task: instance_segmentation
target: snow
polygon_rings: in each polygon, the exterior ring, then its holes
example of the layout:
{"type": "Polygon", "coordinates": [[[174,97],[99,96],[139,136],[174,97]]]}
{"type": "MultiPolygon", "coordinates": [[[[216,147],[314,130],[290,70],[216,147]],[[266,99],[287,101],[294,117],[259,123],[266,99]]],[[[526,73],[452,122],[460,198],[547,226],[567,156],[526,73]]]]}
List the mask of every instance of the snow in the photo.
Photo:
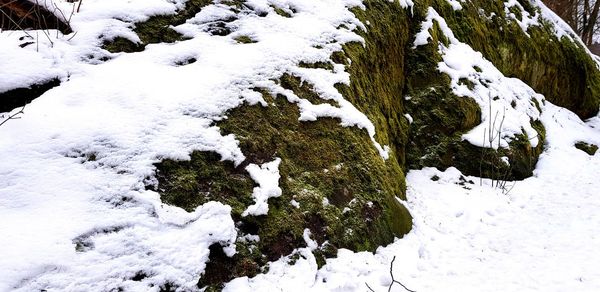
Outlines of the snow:
{"type": "Polygon", "coordinates": [[[533,26],[540,26],[539,14],[532,15],[528,12],[525,9],[517,0],[509,0],[504,3],[504,10],[506,15],[520,26],[522,30],[525,35],[530,36],[528,33],[528,29],[533,26]],[[514,7],[521,12],[520,19],[514,13],[509,10],[514,7]]]}
{"type": "MultiPolygon", "coordinates": [[[[359,0],[247,0],[248,9],[233,13],[225,4],[214,4],[175,29],[191,38],[177,43],[148,45],[143,52],[113,54],[100,49],[102,41],[120,36],[139,42],[130,23],[145,20],[153,15],[171,13],[184,6],[183,0],[86,0],[71,22],[76,34],[63,36],[51,30],[51,40],[38,34],[0,31],[0,92],[59,78],[63,83],[30,103],[19,120],[11,120],[0,128],[0,279],[0,291],[110,291],[156,291],[168,283],[193,291],[208,259],[210,244],[220,244],[228,256],[235,255],[235,242],[259,242],[258,236],[238,237],[229,206],[210,201],[191,212],[161,203],[159,194],[144,187],[157,183],[153,164],[167,158],[185,160],[193,150],[212,151],[239,166],[245,159],[234,135],[223,135],[213,122],[227,118],[227,110],[246,104],[268,105],[254,87],[263,88],[274,95],[281,94],[300,108],[302,122],[330,116],[339,119],[340,125],[365,128],[383,159],[389,150],[375,141],[375,125],[335,90],[334,83],[350,81],[343,65],[335,65],[333,70],[298,68],[298,63],[325,61],[347,41],[364,42],[353,30],[366,28],[347,8],[365,8],[359,0]],[[339,106],[312,103],[273,82],[284,73],[292,74],[311,84],[323,99],[336,101],[339,106]],[[212,36],[206,29],[211,22],[235,15],[230,36],[212,36]],[[272,4],[289,12],[294,17],[288,18],[274,14],[272,4]],[[257,43],[239,44],[234,39],[239,36],[249,36],[257,43]],[[179,67],[174,64],[194,57],[197,62],[179,67]]],[[[391,259],[395,257],[394,278],[416,291],[600,291],[600,254],[596,250],[600,243],[599,154],[591,156],[573,147],[579,141],[600,145],[600,116],[582,122],[575,114],[546,102],[519,80],[505,77],[478,53],[457,40],[436,11],[431,9],[414,44],[415,48],[428,42],[430,29],[436,20],[451,43],[441,49],[443,59],[438,68],[451,76],[454,93],[476,100],[482,109],[482,124],[464,137],[472,143],[486,144],[480,139],[495,112],[505,113],[500,146],[522,129],[536,142],[527,121],[539,118],[546,127],[547,140],[533,177],[515,183],[508,195],[491,186],[491,181],[463,175],[453,167],[445,171],[429,168],[408,172],[408,202],[400,201],[412,212],[414,227],[411,233],[374,253],[341,250],[320,269],[311,251],[318,248],[307,229],[304,234],[307,247],[294,251],[300,258],[291,266],[291,255],[270,263],[268,272],[251,279],[238,277],[226,285],[225,291],[366,291],[366,282],[377,291],[385,291],[392,282],[389,272],[391,259]],[[472,91],[459,81],[465,77],[475,85],[472,91]],[[530,97],[538,101],[542,112],[532,105],[530,97]]],[[[268,212],[268,199],[282,194],[278,184],[280,158],[260,165],[250,164],[245,168],[257,185],[252,192],[256,204],[247,207],[247,217],[268,212]]],[[[59,0],[53,2],[66,12],[74,4],[59,0]]],[[[398,2],[405,9],[414,4],[409,0],[398,2]]]]}
{"type": "Polygon", "coordinates": [[[447,0],[448,3],[455,11],[462,10],[462,5],[461,5],[459,0],[447,0]]]}
{"type": "MultiPolygon", "coordinates": [[[[507,194],[492,186],[489,179],[484,179],[481,186],[477,177],[463,176],[455,167],[442,171],[432,168],[410,171],[407,176],[408,192],[406,205],[413,216],[413,230],[403,238],[373,253],[339,250],[337,258],[327,260],[327,264],[317,271],[311,265],[315,259],[307,256],[284,268],[279,267],[287,263],[286,258],[275,262],[277,269],[251,279],[243,278],[230,282],[224,291],[367,291],[366,283],[376,291],[386,291],[392,280],[389,273],[391,260],[396,257],[393,268],[394,278],[412,290],[421,291],[597,291],[600,287],[599,254],[596,249],[600,241],[600,199],[597,195],[600,184],[596,177],[600,171],[600,155],[590,156],[572,146],[577,140],[600,144],[600,116],[583,123],[573,112],[548,103],[540,118],[547,129],[547,147],[540,159],[534,176],[525,180],[514,182],[514,188],[507,194]]],[[[391,291],[406,291],[396,284],[391,291]]]]}
{"type": "Polygon", "coordinates": [[[426,20],[422,22],[420,26],[421,30],[416,34],[415,39],[413,43],[413,49],[415,49],[419,46],[427,44],[432,38],[429,31],[433,28],[433,21],[436,21],[444,35],[447,36],[452,43],[457,43],[458,41],[451,30],[447,25],[445,21],[437,12],[434,8],[430,7],[429,6],[426,17],[426,20]]]}
{"type": "Polygon", "coordinates": [[[415,48],[428,42],[431,38],[429,31],[433,26],[435,20],[451,44],[447,46],[440,44],[439,49],[443,61],[438,64],[438,70],[450,76],[452,90],[458,96],[470,97],[478,103],[481,109],[481,123],[462,137],[475,146],[491,148],[507,147],[516,134],[525,133],[530,140],[531,146],[536,147],[539,142],[535,129],[531,126],[530,121],[538,120],[545,101],[543,96],[537,93],[525,83],[516,78],[507,78],[490,62],[486,60],[480,52],[476,52],[469,46],[459,41],[453,34],[445,21],[433,8],[429,8],[427,18],[423,23],[414,43],[415,48]]]}
{"type": "MultiPolygon", "coordinates": [[[[23,40],[4,34],[0,34],[0,67],[3,71],[13,73],[11,74],[4,74],[0,80],[0,92],[4,92],[13,89],[21,87],[27,87],[36,83],[46,82],[58,77],[64,78],[65,74],[60,70],[56,69],[52,60],[40,54],[25,54],[21,53],[22,49],[18,45],[32,40],[28,36],[24,36],[23,40]],[[20,64],[28,64],[28,66],[23,66],[20,64]]],[[[34,47],[27,48],[33,51],[34,47]]]]}
{"type": "MultiPolygon", "coordinates": [[[[361,5],[360,1],[332,0],[315,2],[251,0],[246,3],[249,8],[236,13],[236,19],[227,24],[233,33],[227,36],[212,35],[206,30],[211,21],[232,15],[231,8],[221,4],[210,5],[190,21],[173,28],[191,38],[180,42],[148,45],[143,52],[113,54],[101,49],[102,42],[117,37],[139,40],[132,30],[132,22],[145,20],[153,15],[171,13],[183,6],[184,1],[146,0],[86,0],[71,21],[75,33],[64,36],[51,31],[51,38],[34,38],[39,32],[31,31],[33,39],[18,31],[0,33],[0,93],[58,77],[63,83],[33,101],[19,120],[11,120],[0,128],[0,221],[12,223],[1,225],[0,290],[108,290],[121,288],[134,291],[156,290],[169,283],[187,289],[194,289],[208,256],[208,246],[218,242],[230,256],[235,253],[236,232],[229,206],[209,202],[190,212],[163,204],[158,193],[146,189],[145,185],[156,185],[154,164],[164,159],[186,160],[193,150],[212,151],[239,166],[245,159],[234,135],[223,135],[213,122],[227,118],[227,110],[246,104],[267,104],[252,88],[261,88],[275,95],[280,93],[300,108],[302,121],[323,117],[339,118],[341,126],[365,127],[383,158],[387,156],[387,146],[379,145],[374,138],[376,129],[368,118],[343,98],[334,87],[335,82],[349,83],[349,76],[341,65],[332,70],[297,68],[300,62],[324,61],[347,41],[364,41],[352,30],[365,28],[347,8],[361,5]],[[284,73],[296,75],[308,82],[326,99],[336,100],[340,107],[313,104],[280,87],[275,81],[284,73]],[[295,8],[293,17],[287,18],[274,14],[272,5],[295,8]],[[257,43],[239,44],[233,39],[243,34],[252,37],[257,43]],[[130,280],[138,273],[146,275],[140,282],[130,280]],[[197,61],[187,65],[176,64],[191,58],[197,61]],[[263,17],[257,15],[262,11],[272,12],[263,17]],[[35,43],[22,47],[18,45],[30,41],[35,43]]],[[[246,169],[258,185],[253,192],[257,204],[248,207],[247,215],[265,214],[268,198],[279,195],[277,160],[263,165],[251,165],[246,169]]],[[[54,1],[64,11],[70,11],[73,3],[54,1]]]]}
{"type": "Polygon", "coordinates": [[[255,204],[251,205],[243,212],[242,216],[255,215],[255,216],[268,214],[268,199],[272,197],[277,197],[281,196],[282,192],[281,188],[279,186],[279,182],[280,176],[278,167],[281,162],[281,158],[277,158],[273,161],[261,165],[251,164],[245,168],[253,180],[259,184],[259,186],[254,188],[252,195],[255,201],[255,204]]]}

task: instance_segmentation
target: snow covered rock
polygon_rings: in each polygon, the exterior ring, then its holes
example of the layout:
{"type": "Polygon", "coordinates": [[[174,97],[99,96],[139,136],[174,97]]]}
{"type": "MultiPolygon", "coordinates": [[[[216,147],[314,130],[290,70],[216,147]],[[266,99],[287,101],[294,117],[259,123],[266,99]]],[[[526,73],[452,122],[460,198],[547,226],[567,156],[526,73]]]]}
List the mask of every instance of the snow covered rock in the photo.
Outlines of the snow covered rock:
{"type": "Polygon", "coordinates": [[[577,38],[537,2],[503,1],[253,0],[242,1],[172,0],[87,0],[75,3],[58,0],[51,2],[65,12],[82,3],[82,9],[72,17],[73,34],[34,39],[18,31],[0,31],[0,106],[6,118],[30,101],[23,114],[0,127],[0,221],[15,223],[0,230],[2,251],[0,290],[192,290],[248,286],[264,272],[284,274],[289,265],[308,272],[289,282],[311,287],[322,282],[314,275],[330,258],[363,251],[372,252],[408,234],[414,224],[406,206],[405,172],[410,168],[439,167],[440,171],[428,168],[422,173],[451,173],[454,181],[468,174],[504,180],[530,177],[547,142],[543,116],[550,102],[566,107],[584,119],[599,112],[600,74],[596,60],[580,45],[577,38]],[[34,89],[50,80],[61,80],[54,88],[34,89]],[[31,96],[19,100],[22,91],[31,96]],[[29,61],[31,66],[16,64],[29,61]]]}

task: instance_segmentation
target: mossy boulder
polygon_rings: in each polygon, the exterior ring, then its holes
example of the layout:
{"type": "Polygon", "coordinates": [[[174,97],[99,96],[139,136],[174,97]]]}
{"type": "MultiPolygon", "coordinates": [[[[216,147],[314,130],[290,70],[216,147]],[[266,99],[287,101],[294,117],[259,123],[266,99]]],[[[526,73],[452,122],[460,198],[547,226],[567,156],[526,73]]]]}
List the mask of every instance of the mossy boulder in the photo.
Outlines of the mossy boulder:
{"type": "MultiPolygon", "coordinates": [[[[597,114],[600,107],[600,72],[596,63],[581,44],[574,42],[566,36],[560,38],[556,36],[553,26],[540,17],[540,26],[530,26],[525,33],[517,22],[505,14],[505,1],[488,1],[480,0],[461,2],[462,10],[455,11],[446,0],[430,0],[415,2],[415,14],[417,19],[425,14],[426,9],[431,6],[443,17],[457,38],[483,54],[484,57],[490,61],[506,76],[519,78],[554,104],[570,109],[582,118],[588,118],[597,114]]],[[[532,6],[528,1],[519,0],[518,2],[529,15],[541,14],[537,7],[532,6]]],[[[517,12],[517,20],[522,11],[514,5],[511,10],[517,12]]]]}
{"type": "MultiPolygon", "coordinates": [[[[228,261],[228,265],[209,265],[201,285],[212,285],[240,276],[253,276],[268,262],[290,254],[297,248],[305,246],[304,229],[308,229],[321,248],[314,253],[320,257],[333,256],[338,248],[347,248],[357,251],[374,251],[377,247],[392,242],[395,237],[400,237],[411,229],[412,221],[409,213],[397,199],[405,198],[404,178],[400,165],[394,160],[384,160],[374,147],[366,131],[351,127],[341,127],[338,120],[325,118],[312,122],[298,122],[300,114],[296,105],[290,103],[282,96],[275,98],[264,95],[270,105],[265,108],[259,105],[239,107],[228,113],[228,118],[217,124],[224,134],[235,134],[248,160],[236,167],[230,162],[221,162],[215,154],[194,151],[190,161],[178,161],[166,160],[157,165],[158,190],[164,202],[190,210],[209,200],[221,201],[232,206],[232,215],[239,229],[240,237],[257,234],[260,240],[249,245],[245,243],[238,244],[239,255],[227,260],[217,256],[213,262],[228,261]],[[269,199],[269,213],[265,216],[241,216],[246,207],[252,204],[251,197],[253,182],[244,169],[249,163],[260,164],[271,161],[278,157],[282,161],[280,167],[282,197],[269,199]],[[223,268],[230,267],[227,279],[213,275],[223,274],[223,268]]],[[[305,86],[300,86],[301,90],[310,90],[305,86]]]]}
{"type": "MultiPolygon", "coordinates": [[[[157,164],[158,191],[165,203],[191,210],[208,201],[215,200],[230,205],[239,234],[238,253],[229,259],[217,245],[211,247],[210,260],[198,285],[218,289],[222,283],[240,276],[252,276],[268,269],[268,262],[290,255],[296,248],[305,246],[304,232],[307,228],[320,247],[313,251],[320,265],[325,258],[335,256],[337,248],[346,248],[356,251],[372,251],[411,231],[411,216],[398,199],[405,199],[405,173],[407,169],[433,166],[441,168],[456,167],[466,174],[505,179],[521,179],[531,175],[544,144],[545,131],[540,121],[531,119],[531,125],[537,132],[538,143],[534,148],[525,132],[514,137],[508,148],[498,150],[476,147],[463,140],[461,136],[481,122],[481,108],[473,99],[455,95],[450,87],[450,78],[436,69],[441,59],[437,44],[448,42],[435,22],[431,31],[432,41],[414,50],[412,43],[429,6],[433,6],[446,20],[458,39],[479,51],[506,75],[520,78],[553,102],[567,107],[585,118],[597,111],[600,75],[592,59],[576,44],[564,39],[557,39],[547,24],[532,28],[529,38],[513,20],[506,19],[503,2],[462,2],[463,10],[455,11],[443,0],[418,1],[412,9],[402,8],[399,2],[365,0],[365,9],[354,8],[353,12],[367,27],[367,31],[357,31],[364,39],[364,43],[349,43],[331,56],[330,62],[300,63],[299,67],[332,70],[334,63],[345,64],[351,80],[350,85],[336,84],[340,93],[371,120],[376,128],[376,142],[390,147],[390,157],[386,161],[379,155],[366,131],[353,127],[342,127],[339,120],[324,117],[310,122],[300,122],[298,107],[282,96],[274,96],[265,89],[253,88],[262,94],[268,105],[243,105],[227,112],[227,118],[215,123],[223,134],[234,134],[247,160],[238,165],[222,160],[214,153],[193,152],[190,161],[165,160],[157,164]],[[269,199],[269,213],[259,216],[243,216],[244,210],[253,203],[251,193],[255,184],[245,169],[246,165],[266,163],[281,158],[279,167],[282,196],[269,199]],[[570,77],[569,87],[563,84],[570,77]],[[493,12],[497,17],[485,17],[493,12]]],[[[283,74],[278,81],[279,85],[314,104],[335,102],[322,99],[309,84],[290,74],[283,74]]],[[[279,9],[275,12],[292,17],[293,11],[279,9]]],[[[238,43],[253,43],[249,37],[238,37],[238,43]]],[[[170,25],[177,16],[167,16],[170,25]]]]}
{"type": "MultiPolygon", "coordinates": [[[[413,120],[408,130],[409,135],[406,154],[408,168],[436,167],[443,169],[453,166],[469,175],[507,180],[521,179],[531,176],[543,147],[545,131],[540,121],[531,119],[531,125],[537,132],[538,143],[534,148],[529,141],[534,137],[528,137],[524,131],[513,138],[508,147],[496,150],[474,146],[461,137],[470,130],[481,123],[481,108],[472,98],[455,95],[449,85],[451,81],[449,76],[437,70],[437,64],[443,60],[438,48],[440,44],[447,46],[449,41],[442,32],[438,23],[434,22],[433,28],[429,30],[431,37],[430,42],[415,49],[407,48],[406,59],[407,64],[404,107],[413,120]]],[[[420,2],[415,7],[413,21],[420,23],[425,20],[425,12],[428,6],[420,2]]],[[[450,18],[457,18],[461,12],[456,12],[444,2],[440,3],[434,2],[429,5],[439,4],[441,11],[451,14],[450,18]]],[[[421,28],[414,25],[411,29],[411,35],[415,35],[421,28]]],[[[472,90],[473,85],[466,79],[461,81],[472,90]]],[[[485,22],[485,18],[475,15],[478,21],[485,22]]],[[[462,41],[458,35],[451,26],[456,37],[462,41]]]]}

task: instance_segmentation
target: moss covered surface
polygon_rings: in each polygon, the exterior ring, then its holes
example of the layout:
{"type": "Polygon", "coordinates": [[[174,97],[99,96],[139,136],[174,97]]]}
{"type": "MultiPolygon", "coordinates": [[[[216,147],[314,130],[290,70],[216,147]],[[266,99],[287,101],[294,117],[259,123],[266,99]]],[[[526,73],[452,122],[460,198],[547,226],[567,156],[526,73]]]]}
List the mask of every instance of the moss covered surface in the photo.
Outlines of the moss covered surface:
{"type": "Polygon", "coordinates": [[[575,147],[580,150],[584,151],[586,153],[591,156],[595,155],[595,154],[599,148],[598,146],[594,144],[590,144],[585,142],[580,141],[580,142],[575,143],[575,147]]]}
{"type": "MultiPolygon", "coordinates": [[[[583,118],[594,116],[598,111],[600,104],[600,72],[592,59],[579,44],[575,44],[565,37],[558,39],[549,24],[543,22],[542,26],[529,27],[528,37],[516,22],[509,19],[504,12],[504,3],[500,1],[490,1],[478,0],[461,3],[463,9],[455,12],[445,0],[429,0],[415,2],[415,18],[423,17],[428,6],[433,6],[446,21],[457,38],[483,54],[485,58],[491,61],[504,75],[521,79],[553,103],[571,110],[583,118]]],[[[526,0],[518,2],[531,14],[538,13],[526,0]]],[[[519,9],[514,6],[513,11],[519,9]]],[[[521,13],[516,13],[518,18],[521,13]]]]}
{"type": "MultiPolygon", "coordinates": [[[[352,9],[356,16],[367,25],[368,31],[357,32],[365,38],[365,43],[350,43],[331,56],[331,62],[347,65],[351,78],[350,85],[336,85],[339,91],[376,125],[376,141],[391,148],[389,160],[381,159],[365,131],[352,127],[341,127],[338,120],[325,118],[312,122],[298,122],[298,108],[281,96],[274,97],[261,90],[268,106],[242,106],[227,113],[228,118],[217,123],[223,134],[235,134],[247,159],[238,168],[210,153],[194,152],[190,161],[164,161],[158,164],[159,193],[165,202],[191,210],[211,199],[232,205],[232,214],[240,235],[259,235],[260,241],[237,242],[238,254],[231,258],[226,257],[218,245],[212,246],[210,260],[198,285],[216,290],[222,283],[239,276],[252,276],[268,268],[268,262],[291,254],[295,248],[304,246],[303,231],[308,228],[321,248],[314,250],[318,263],[323,264],[324,258],[334,256],[338,248],[348,248],[356,251],[373,250],[408,232],[411,227],[411,214],[395,199],[405,197],[405,169],[429,166],[444,168],[455,166],[466,174],[503,179],[520,179],[531,175],[543,146],[545,130],[539,121],[531,121],[540,142],[533,148],[526,134],[517,135],[508,148],[497,151],[476,147],[462,140],[461,136],[480,123],[481,109],[471,98],[455,96],[449,86],[450,78],[436,70],[440,58],[437,43],[448,43],[435,23],[431,33],[433,41],[415,50],[411,48],[414,36],[420,29],[427,7],[432,6],[445,18],[457,37],[482,53],[506,75],[519,77],[556,104],[568,107],[584,117],[597,110],[598,71],[590,58],[577,46],[565,40],[557,40],[546,27],[532,29],[528,38],[515,23],[504,19],[504,9],[501,2],[464,2],[462,11],[455,11],[443,0],[419,1],[411,12],[400,7],[398,2],[365,0],[366,10],[352,9]],[[241,216],[245,208],[253,203],[250,195],[255,185],[244,169],[249,163],[260,164],[272,161],[278,157],[282,159],[280,166],[282,197],[269,199],[269,213],[265,216],[241,216]],[[486,18],[480,14],[479,7],[488,15],[494,11],[497,17],[486,18]],[[404,113],[410,113],[414,121],[410,126],[404,113]],[[510,166],[501,160],[508,156],[510,166]]],[[[321,99],[308,84],[289,74],[283,74],[278,82],[281,86],[314,103],[337,103],[321,99]]],[[[332,63],[300,63],[303,68],[333,69],[332,63]]],[[[288,7],[275,12],[291,17],[295,11],[288,7]]],[[[237,37],[238,43],[252,43],[251,38],[237,37]]],[[[290,262],[299,255],[290,255],[290,262]]],[[[512,11],[520,18],[520,11],[512,11]]]]}
{"type": "Polygon", "coordinates": [[[191,161],[176,161],[167,159],[158,164],[156,174],[159,184],[158,190],[161,194],[161,200],[168,204],[178,206],[190,212],[199,206],[209,201],[219,201],[232,207],[235,214],[241,215],[246,206],[253,202],[251,195],[254,186],[254,182],[243,168],[236,168],[231,161],[221,161],[217,153],[196,151],[191,154],[191,161]]]}
{"type": "Polygon", "coordinates": [[[377,1],[369,0],[364,2],[366,10],[356,8],[351,11],[364,23],[370,23],[367,27],[367,31],[358,32],[365,40],[364,46],[359,43],[351,43],[344,46],[343,51],[333,55],[332,60],[338,63],[347,64],[347,60],[351,59],[351,64],[346,68],[351,77],[350,86],[342,85],[337,86],[338,90],[373,122],[377,130],[376,139],[381,145],[389,145],[392,150],[392,157],[400,167],[405,165],[404,157],[405,147],[408,137],[408,122],[404,116],[403,95],[405,84],[405,71],[410,69],[406,67],[406,51],[411,41],[409,12],[400,6],[398,2],[377,1]]]}
{"type": "MultiPolygon", "coordinates": [[[[404,86],[404,50],[409,37],[407,28],[408,20],[404,11],[397,3],[368,1],[376,14],[355,11],[375,24],[380,17],[386,17],[385,24],[371,26],[370,34],[365,34],[367,48],[355,43],[347,45],[332,61],[346,62],[347,58],[351,59],[352,86],[337,86],[347,99],[368,115],[377,127],[377,141],[393,148],[389,160],[382,160],[366,131],[353,127],[342,127],[337,119],[323,118],[313,122],[299,122],[299,109],[282,96],[274,97],[262,91],[268,106],[242,106],[227,113],[228,118],[217,123],[223,134],[235,134],[247,159],[238,168],[227,162],[221,162],[213,153],[193,152],[190,161],[175,161],[167,160],[157,164],[158,190],[164,202],[190,210],[209,200],[221,201],[232,206],[232,215],[241,236],[251,234],[260,236],[259,242],[237,242],[238,254],[228,259],[217,246],[212,246],[210,260],[198,285],[214,288],[235,277],[252,276],[266,268],[267,262],[289,255],[297,248],[305,246],[303,235],[305,229],[309,229],[320,247],[314,251],[318,263],[323,264],[325,258],[335,256],[338,248],[347,248],[357,251],[373,251],[379,246],[388,244],[410,231],[412,224],[411,216],[397,198],[405,199],[404,152],[408,124],[403,116],[401,93],[404,86]],[[282,197],[269,199],[269,211],[267,216],[241,216],[245,208],[253,203],[250,196],[254,184],[244,169],[249,163],[260,164],[272,161],[277,157],[282,159],[280,166],[282,197]],[[386,60],[392,54],[392,62],[386,60]]],[[[335,101],[321,99],[312,89],[311,85],[290,74],[283,74],[278,81],[280,85],[315,104],[328,103],[337,106],[335,101]]],[[[332,63],[321,62],[313,64],[301,63],[300,67],[332,69],[332,63]]]]}
{"type": "MultiPolygon", "coordinates": [[[[336,119],[320,119],[314,122],[299,122],[299,109],[283,97],[273,98],[265,95],[270,105],[266,107],[258,106],[243,106],[228,113],[229,118],[218,123],[223,133],[235,133],[247,160],[236,168],[231,163],[219,161],[214,154],[194,152],[190,161],[164,161],[157,165],[159,184],[158,190],[164,202],[190,210],[209,200],[217,200],[232,206],[232,212],[241,236],[248,234],[258,235],[261,240],[251,245],[238,243],[239,254],[231,258],[214,256],[199,284],[204,285],[215,285],[239,276],[253,276],[269,261],[291,254],[295,248],[305,246],[303,235],[305,228],[311,230],[312,236],[322,247],[314,253],[323,262],[323,258],[334,256],[337,248],[347,248],[358,251],[374,251],[377,247],[391,242],[409,231],[412,225],[410,214],[395,198],[404,198],[404,181],[401,168],[394,160],[384,161],[373,146],[366,131],[351,127],[347,128],[341,127],[336,119]],[[253,183],[243,168],[250,163],[260,164],[274,160],[277,156],[282,159],[280,168],[282,196],[270,199],[268,216],[243,217],[242,213],[252,202],[251,194],[253,183]],[[292,200],[298,203],[299,207],[292,205],[292,200]]],[[[307,86],[299,86],[305,91],[307,86]]]]}
{"type": "Polygon", "coordinates": [[[185,23],[186,20],[193,17],[204,7],[212,3],[212,0],[188,0],[183,9],[171,15],[156,15],[151,17],[145,21],[136,23],[135,22],[133,31],[137,34],[140,39],[140,43],[136,43],[124,37],[118,37],[104,41],[103,48],[113,53],[120,52],[125,52],[127,53],[143,51],[147,44],[160,43],[169,43],[184,40],[183,36],[171,28],[175,26],[185,23]]]}
{"type": "MultiPolygon", "coordinates": [[[[449,87],[450,78],[436,69],[438,64],[442,59],[438,51],[438,42],[447,45],[448,41],[440,30],[436,22],[430,32],[433,40],[415,50],[407,49],[407,57],[406,84],[404,93],[407,97],[404,106],[414,121],[409,128],[409,136],[406,154],[408,168],[436,167],[443,169],[453,166],[468,175],[507,179],[521,179],[531,176],[539,155],[543,149],[545,134],[543,126],[539,121],[531,121],[537,132],[540,143],[535,147],[531,147],[530,138],[524,132],[513,139],[508,148],[497,151],[487,148],[477,147],[463,140],[461,136],[481,122],[481,109],[475,101],[467,97],[456,96],[449,87]],[[508,157],[510,166],[502,161],[502,157],[508,157]]],[[[420,3],[415,6],[414,21],[424,22],[427,7],[420,3]]],[[[455,12],[443,1],[440,11],[453,14],[456,18],[455,12]]],[[[415,35],[421,28],[417,26],[411,26],[411,35],[415,35]]],[[[480,22],[485,20],[475,15],[480,22]]]]}

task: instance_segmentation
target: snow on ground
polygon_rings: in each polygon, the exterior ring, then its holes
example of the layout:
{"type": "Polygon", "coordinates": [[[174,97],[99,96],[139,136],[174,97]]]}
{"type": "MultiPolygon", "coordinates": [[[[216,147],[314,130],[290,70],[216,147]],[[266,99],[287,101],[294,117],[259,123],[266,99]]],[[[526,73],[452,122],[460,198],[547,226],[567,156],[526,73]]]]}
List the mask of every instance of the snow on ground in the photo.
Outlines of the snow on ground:
{"type": "MultiPolygon", "coordinates": [[[[163,205],[157,193],[145,190],[144,185],[152,182],[153,164],[165,158],[185,159],[192,150],[214,151],[237,164],[244,159],[234,136],[223,136],[212,122],[224,118],[224,112],[245,102],[265,104],[260,95],[250,89],[258,87],[282,94],[300,107],[303,121],[326,116],[340,117],[341,125],[366,128],[373,138],[376,130],[368,119],[341,96],[332,84],[350,80],[342,65],[332,70],[298,68],[297,63],[324,61],[346,41],[363,41],[351,30],[364,27],[346,8],[362,4],[352,0],[301,1],[247,1],[254,10],[243,10],[230,25],[234,33],[228,36],[211,36],[205,29],[214,20],[232,15],[227,5],[215,4],[176,29],[192,39],[183,42],[149,45],[143,53],[111,54],[100,49],[101,39],[122,36],[137,41],[129,22],[142,21],[155,14],[170,13],[182,7],[183,1],[143,0],[86,0],[71,22],[78,35],[34,39],[19,32],[0,32],[0,92],[59,77],[64,83],[28,105],[22,119],[10,121],[0,129],[0,290],[99,291],[122,288],[128,291],[158,290],[161,285],[171,283],[193,289],[208,257],[208,245],[221,242],[229,256],[235,252],[236,234],[229,207],[212,201],[189,213],[179,208],[163,205]],[[284,73],[294,74],[313,84],[323,98],[336,100],[340,107],[311,104],[271,81],[284,73]],[[294,6],[293,18],[278,16],[270,5],[294,6]],[[257,43],[239,44],[233,38],[248,35],[257,43]],[[197,62],[179,67],[176,63],[192,58],[197,62]],[[20,44],[33,41],[37,44],[20,48],[20,44]],[[143,281],[133,280],[143,274],[143,281]]],[[[304,256],[291,267],[285,258],[271,264],[269,273],[252,279],[238,278],[225,287],[231,291],[307,291],[366,291],[366,282],[377,291],[385,291],[390,283],[389,264],[395,255],[394,278],[417,291],[510,291],[515,290],[600,291],[600,253],[593,249],[600,244],[600,199],[595,196],[599,187],[600,155],[591,157],[572,146],[579,140],[600,144],[600,117],[584,123],[571,113],[548,103],[540,116],[548,131],[548,144],[534,177],[517,183],[508,196],[473,177],[461,178],[459,171],[427,169],[408,173],[408,207],[414,217],[414,231],[374,254],[343,251],[319,270],[309,248],[314,248],[308,232],[304,235],[309,247],[298,251],[304,256]]],[[[256,181],[256,210],[247,210],[249,215],[265,212],[267,198],[279,195],[277,161],[247,169],[256,181]]],[[[473,78],[496,72],[484,70],[467,76],[473,78]]],[[[55,3],[66,9],[73,5],[62,0],[55,3]]],[[[387,148],[374,142],[384,158],[387,148]]],[[[412,1],[400,2],[406,8],[412,1]]]]}
{"type": "MultiPolygon", "coordinates": [[[[337,258],[328,260],[324,267],[318,271],[311,255],[305,249],[300,252],[306,257],[292,266],[286,266],[285,260],[275,263],[269,273],[252,279],[241,278],[228,283],[228,291],[368,291],[367,284],[376,291],[386,291],[391,282],[389,271],[391,259],[396,258],[393,268],[394,278],[412,290],[423,291],[600,291],[600,254],[597,249],[600,244],[600,180],[600,153],[592,157],[572,145],[577,142],[600,143],[600,116],[585,123],[568,110],[548,104],[541,118],[547,130],[548,145],[539,162],[534,177],[516,182],[514,188],[506,195],[485,179],[480,187],[479,178],[462,176],[454,167],[442,172],[433,168],[409,171],[407,205],[414,217],[414,228],[409,234],[386,247],[382,247],[374,254],[366,252],[356,253],[346,250],[340,250],[337,258]]],[[[391,291],[406,291],[396,283],[391,291]]]]}
{"type": "MultiPolygon", "coordinates": [[[[10,121],[0,128],[0,240],[0,290],[67,290],[96,291],[123,288],[127,290],[148,291],[169,284],[189,289],[195,287],[208,256],[208,246],[219,242],[231,256],[235,251],[236,234],[229,207],[218,203],[204,204],[191,213],[161,203],[158,193],[145,190],[145,185],[155,183],[153,164],[165,158],[188,159],[191,150],[216,151],[224,159],[239,164],[245,159],[233,135],[222,135],[213,122],[225,118],[226,111],[245,103],[266,105],[260,94],[251,89],[260,87],[275,95],[280,93],[299,106],[302,120],[314,120],[320,117],[339,117],[341,126],[357,126],[366,129],[374,138],[375,128],[368,118],[343,98],[333,85],[338,82],[349,83],[349,76],[341,65],[332,70],[299,68],[298,63],[324,61],[345,42],[363,40],[352,30],[364,27],[347,8],[362,4],[351,0],[333,0],[314,2],[253,0],[227,24],[233,33],[227,36],[211,35],[208,27],[215,21],[232,15],[232,7],[215,3],[176,29],[191,39],[175,43],[148,45],[143,52],[112,54],[100,48],[104,40],[119,36],[138,41],[130,22],[143,21],[156,14],[171,13],[183,7],[184,1],[146,0],[86,0],[70,22],[77,34],[59,36],[52,31],[50,39],[18,31],[0,33],[0,92],[59,77],[63,83],[29,104],[21,119],[10,121]],[[338,108],[327,103],[316,105],[279,86],[275,81],[284,73],[294,74],[311,83],[323,98],[337,100],[338,108]],[[275,13],[273,6],[294,7],[292,17],[283,17],[275,13]],[[256,43],[242,44],[234,41],[237,36],[250,36],[256,43]],[[187,65],[177,64],[192,58],[197,61],[187,65]],[[133,279],[143,274],[143,281],[133,279]]],[[[258,203],[248,209],[248,214],[261,214],[267,211],[266,199],[280,194],[276,161],[261,165],[250,165],[247,170],[258,184],[254,194],[258,203]]],[[[55,2],[67,12],[74,5],[61,0],[55,2]]],[[[375,146],[385,158],[387,149],[373,140],[375,146]]]]}

